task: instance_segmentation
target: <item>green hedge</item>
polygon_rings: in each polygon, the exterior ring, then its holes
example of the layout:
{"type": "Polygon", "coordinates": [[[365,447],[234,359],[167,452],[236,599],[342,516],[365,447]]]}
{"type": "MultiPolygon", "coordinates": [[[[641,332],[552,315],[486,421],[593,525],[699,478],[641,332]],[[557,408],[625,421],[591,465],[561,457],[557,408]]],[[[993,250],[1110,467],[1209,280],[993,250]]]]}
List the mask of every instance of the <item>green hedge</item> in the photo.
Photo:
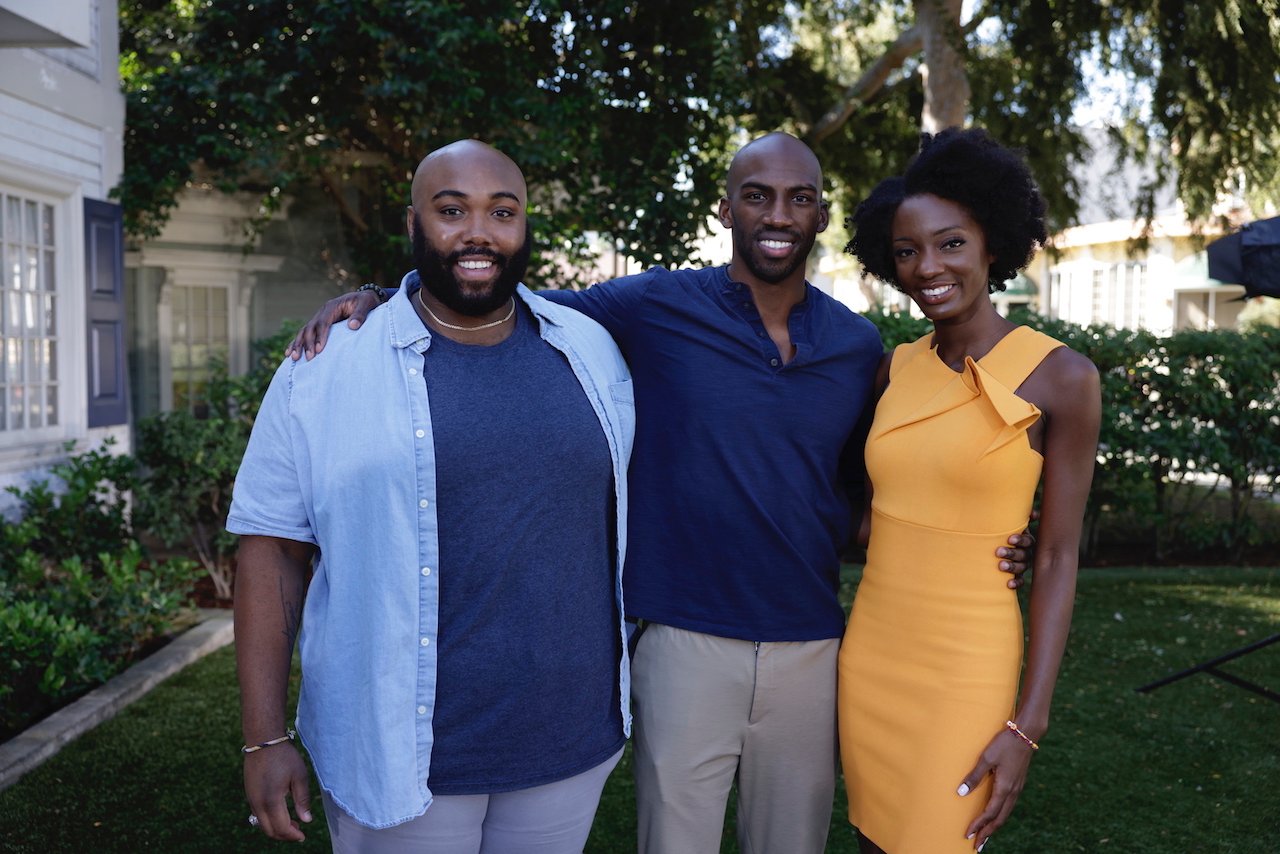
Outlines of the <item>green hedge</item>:
{"type": "Polygon", "coordinates": [[[8,490],[16,497],[21,516],[17,521],[0,521],[0,741],[13,735],[28,724],[116,674],[170,631],[188,600],[198,572],[192,560],[150,561],[133,536],[124,495],[133,485],[133,462],[128,456],[113,456],[106,447],[74,457],[52,470],[65,488],[56,492],[46,482],[8,490]]]}
{"type": "MultiPolygon", "coordinates": [[[[1101,372],[1103,411],[1097,469],[1086,515],[1085,557],[1095,557],[1107,538],[1145,545],[1145,556],[1154,560],[1208,553],[1238,561],[1249,550],[1280,543],[1275,507],[1265,499],[1273,495],[1280,480],[1280,329],[1264,325],[1249,332],[1184,330],[1167,337],[1102,325],[1081,326],[1024,312],[1013,319],[1051,335],[1092,359],[1101,372]]],[[[928,322],[902,313],[870,313],[866,316],[879,327],[887,349],[927,333],[928,322]]]]}
{"type": "Polygon", "coordinates": [[[109,445],[77,455],[52,469],[53,479],[10,491],[17,499],[18,519],[0,521],[0,741],[115,674],[170,632],[189,602],[195,582],[202,573],[210,577],[218,598],[231,598],[236,538],[223,531],[235,477],[258,406],[293,331],[287,330],[256,344],[257,357],[253,370],[238,378],[217,370],[208,389],[208,417],[197,418],[187,411],[165,413],[139,422],[135,456],[113,454],[109,445]],[[147,557],[138,539],[180,548],[195,557],[156,561],[147,557]]]}

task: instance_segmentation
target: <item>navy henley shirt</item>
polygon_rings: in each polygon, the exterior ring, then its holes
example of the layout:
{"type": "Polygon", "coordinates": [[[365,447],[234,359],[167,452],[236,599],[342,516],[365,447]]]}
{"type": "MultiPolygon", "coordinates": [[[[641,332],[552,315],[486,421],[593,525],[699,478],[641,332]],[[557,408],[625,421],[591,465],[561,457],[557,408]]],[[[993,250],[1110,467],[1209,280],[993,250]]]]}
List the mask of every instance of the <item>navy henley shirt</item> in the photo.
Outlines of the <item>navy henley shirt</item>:
{"type": "MultiPolygon", "coordinates": [[[[609,330],[632,369],[638,427],[629,472],[629,541],[624,576],[624,599],[627,616],[718,636],[756,641],[798,641],[839,638],[845,616],[837,598],[839,559],[851,533],[851,515],[841,468],[842,454],[870,400],[882,347],[875,325],[810,285],[788,320],[795,356],[785,365],[763,325],[747,287],[730,279],[727,266],[672,271],[658,268],[577,291],[540,291],[540,295],[585,313],[609,330]]],[[[860,461],[861,445],[849,448],[860,461]]]]}

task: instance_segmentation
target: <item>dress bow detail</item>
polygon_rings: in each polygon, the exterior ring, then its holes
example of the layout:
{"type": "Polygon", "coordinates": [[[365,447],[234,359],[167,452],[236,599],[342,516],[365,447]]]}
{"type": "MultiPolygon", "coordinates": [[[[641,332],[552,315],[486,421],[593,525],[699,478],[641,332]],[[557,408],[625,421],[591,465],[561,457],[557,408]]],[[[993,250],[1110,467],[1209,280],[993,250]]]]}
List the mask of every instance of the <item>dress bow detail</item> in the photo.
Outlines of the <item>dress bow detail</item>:
{"type": "Polygon", "coordinates": [[[996,377],[971,357],[965,357],[964,370],[954,373],[954,378],[940,388],[921,375],[942,368],[951,370],[940,363],[934,350],[923,348],[893,376],[892,382],[901,387],[909,394],[916,388],[924,392],[908,416],[873,432],[881,435],[943,414],[980,398],[1003,426],[997,430],[991,442],[978,458],[984,457],[1013,441],[1027,430],[1042,415],[1038,407],[1019,397],[996,377]]]}

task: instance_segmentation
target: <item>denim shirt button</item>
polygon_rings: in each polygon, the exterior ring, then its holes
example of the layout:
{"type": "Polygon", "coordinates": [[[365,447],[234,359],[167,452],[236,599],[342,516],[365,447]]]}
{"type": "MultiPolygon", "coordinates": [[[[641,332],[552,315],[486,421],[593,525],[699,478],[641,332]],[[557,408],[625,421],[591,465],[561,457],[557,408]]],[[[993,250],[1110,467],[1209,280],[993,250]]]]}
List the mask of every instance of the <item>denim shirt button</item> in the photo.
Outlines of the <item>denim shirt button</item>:
{"type": "Polygon", "coordinates": [[[429,501],[426,499],[421,499],[419,503],[420,508],[427,508],[429,505],[429,501]]]}

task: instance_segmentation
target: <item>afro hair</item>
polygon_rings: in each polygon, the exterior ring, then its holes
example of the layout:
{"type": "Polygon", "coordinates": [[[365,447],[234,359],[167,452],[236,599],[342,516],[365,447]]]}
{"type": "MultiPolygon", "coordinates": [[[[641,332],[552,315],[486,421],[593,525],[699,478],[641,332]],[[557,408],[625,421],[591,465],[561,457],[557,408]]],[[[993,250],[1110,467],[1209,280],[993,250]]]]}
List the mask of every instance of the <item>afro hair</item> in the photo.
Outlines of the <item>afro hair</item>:
{"type": "Polygon", "coordinates": [[[854,234],[844,250],[857,257],[866,272],[898,288],[892,249],[892,220],[901,202],[907,197],[930,194],[955,202],[966,209],[983,230],[988,252],[995,256],[989,271],[990,290],[1004,290],[1006,282],[1028,264],[1038,248],[1046,241],[1045,202],[1021,153],[1001,145],[985,129],[948,128],[934,135],[922,134],[921,147],[903,174],[880,182],[845,223],[854,234]]]}

